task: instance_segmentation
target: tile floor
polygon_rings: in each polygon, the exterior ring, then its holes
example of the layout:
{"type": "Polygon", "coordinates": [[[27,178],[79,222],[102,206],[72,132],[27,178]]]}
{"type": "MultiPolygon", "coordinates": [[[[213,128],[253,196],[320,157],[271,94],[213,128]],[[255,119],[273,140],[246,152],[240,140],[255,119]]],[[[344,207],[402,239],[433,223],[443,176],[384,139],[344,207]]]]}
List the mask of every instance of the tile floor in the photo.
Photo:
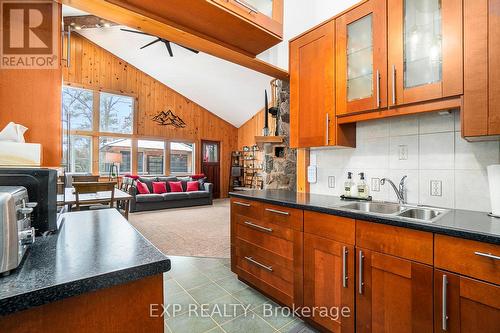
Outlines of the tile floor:
{"type": "Polygon", "coordinates": [[[300,320],[288,313],[266,297],[238,280],[235,274],[230,271],[230,259],[221,259],[190,257],[180,257],[170,256],[172,263],[172,269],[164,276],[165,304],[165,333],[202,333],[206,332],[215,333],[223,332],[260,333],[272,332],[311,333],[318,332],[300,320]],[[269,316],[270,308],[275,315],[269,316]]]}

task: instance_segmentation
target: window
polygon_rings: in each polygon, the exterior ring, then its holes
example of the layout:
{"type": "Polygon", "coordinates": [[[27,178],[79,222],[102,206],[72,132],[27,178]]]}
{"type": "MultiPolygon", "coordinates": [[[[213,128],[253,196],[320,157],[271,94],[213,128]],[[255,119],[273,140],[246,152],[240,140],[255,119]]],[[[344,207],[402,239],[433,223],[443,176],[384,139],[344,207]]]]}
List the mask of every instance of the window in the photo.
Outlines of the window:
{"type": "Polygon", "coordinates": [[[100,92],[100,108],[99,112],[100,126],[100,132],[131,134],[133,133],[133,110],[134,100],[132,97],[100,92]]]}
{"type": "Polygon", "coordinates": [[[108,174],[110,171],[113,164],[117,165],[119,174],[127,173],[131,172],[131,139],[129,138],[99,137],[99,174],[108,174]]]}
{"type": "Polygon", "coordinates": [[[92,172],[92,138],[87,136],[70,135],[70,143],[69,147],[71,147],[68,155],[68,143],[67,145],[68,136],[64,134],[63,139],[63,162],[65,165],[67,170],[71,172],[84,173],[88,173],[92,172]],[[65,164],[69,163],[69,165],[65,164]]]}
{"type": "Polygon", "coordinates": [[[219,162],[218,147],[218,143],[204,142],[203,143],[203,162],[210,163],[215,163],[219,162]]]}
{"type": "Polygon", "coordinates": [[[93,123],[93,92],[88,90],[78,88],[64,87],[62,94],[62,108],[63,130],[84,130],[91,131],[93,123]]]}
{"type": "Polygon", "coordinates": [[[160,175],[164,175],[164,155],[165,145],[164,141],[142,140],[138,140],[137,169],[139,174],[160,175]]]}
{"type": "Polygon", "coordinates": [[[190,143],[174,142],[170,142],[170,165],[171,173],[184,174],[192,174],[194,169],[194,144],[190,143]]]}

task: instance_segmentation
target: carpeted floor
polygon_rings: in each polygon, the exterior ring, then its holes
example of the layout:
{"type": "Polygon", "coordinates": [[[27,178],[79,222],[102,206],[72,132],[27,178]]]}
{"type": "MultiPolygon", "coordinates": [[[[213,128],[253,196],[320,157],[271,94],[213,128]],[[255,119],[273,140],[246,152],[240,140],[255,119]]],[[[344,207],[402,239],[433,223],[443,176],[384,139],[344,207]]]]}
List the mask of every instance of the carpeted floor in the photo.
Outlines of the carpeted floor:
{"type": "Polygon", "coordinates": [[[166,255],[226,258],[230,258],[230,208],[229,199],[214,200],[213,206],[203,206],[187,208],[169,209],[156,211],[133,213],[129,215],[129,220],[140,232],[166,255]]]}

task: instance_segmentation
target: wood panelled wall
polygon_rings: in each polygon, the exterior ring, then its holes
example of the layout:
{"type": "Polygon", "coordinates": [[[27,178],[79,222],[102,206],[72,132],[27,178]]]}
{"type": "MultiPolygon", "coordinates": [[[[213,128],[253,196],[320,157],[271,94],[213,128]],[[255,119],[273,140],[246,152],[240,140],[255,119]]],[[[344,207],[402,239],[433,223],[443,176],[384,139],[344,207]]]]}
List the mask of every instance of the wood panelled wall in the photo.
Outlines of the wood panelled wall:
{"type": "MultiPolygon", "coordinates": [[[[251,146],[255,144],[255,136],[261,136],[264,125],[264,110],[261,110],[255,115],[241,126],[238,129],[238,150],[242,150],[244,146],[251,146]]],[[[269,123],[268,125],[271,131],[274,131],[275,127],[275,119],[269,114],[269,123]]]]}
{"type": "Polygon", "coordinates": [[[136,124],[135,135],[146,138],[158,138],[170,140],[188,141],[196,143],[196,169],[198,173],[201,167],[200,156],[201,140],[221,141],[221,196],[226,197],[228,192],[230,163],[230,152],[237,149],[238,137],[238,132],[237,128],[180,94],[131,65],[83,37],[75,33],[71,40],[71,67],[64,70],[64,83],[89,89],[116,92],[136,97],[136,124]],[[171,126],[161,126],[152,121],[152,117],[161,111],[168,111],[169,109],[182,118],[187,125],[185,128],[175,128],[171,126]]]}
{"type": "Polygon", "coordinates": [[[38,143],[42,144],[42,166],[60,167],[62,155],[61,138],[61,97],[62,69],[57,69],[43,69],[39,70],[31,69],[22,70],[18,69],[12,70],[0,69],[0,130],[11,121],[21,124],[28,128],[25,136],[26,142],[38,143]]]}

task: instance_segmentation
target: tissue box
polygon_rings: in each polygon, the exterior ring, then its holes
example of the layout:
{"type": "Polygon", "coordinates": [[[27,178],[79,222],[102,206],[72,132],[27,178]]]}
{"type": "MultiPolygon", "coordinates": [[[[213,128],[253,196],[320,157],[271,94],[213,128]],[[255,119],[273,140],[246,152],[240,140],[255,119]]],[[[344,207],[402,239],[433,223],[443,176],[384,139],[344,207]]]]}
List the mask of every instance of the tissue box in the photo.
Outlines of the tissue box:
{"type": "Polygon", "coordinates": [[[40,166],[42,159],[42,148],[40,144],[32,143],[22,143],[16,142],[0,141],[0,166],[40,166]]]}

